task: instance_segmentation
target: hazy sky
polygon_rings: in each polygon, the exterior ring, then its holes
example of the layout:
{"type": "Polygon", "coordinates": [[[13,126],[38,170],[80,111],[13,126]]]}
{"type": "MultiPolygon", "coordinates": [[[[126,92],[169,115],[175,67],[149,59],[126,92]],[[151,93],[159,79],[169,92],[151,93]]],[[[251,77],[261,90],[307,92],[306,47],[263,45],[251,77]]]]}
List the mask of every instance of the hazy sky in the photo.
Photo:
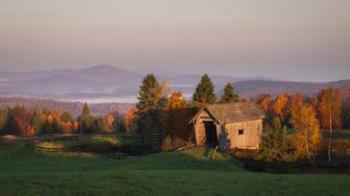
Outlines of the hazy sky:
{"type": "Polygon", "coordinates": [[[323,81],[341,79],[350,79],[350,0],[137,0],[0,0],[0,71],[7,71],[72,68],[78,68],[101,64],[109,64],[133,70],[144,68],[173,70],[174,72],[224,74],[234,76],[265,76],[278,79],[323,81]]]}

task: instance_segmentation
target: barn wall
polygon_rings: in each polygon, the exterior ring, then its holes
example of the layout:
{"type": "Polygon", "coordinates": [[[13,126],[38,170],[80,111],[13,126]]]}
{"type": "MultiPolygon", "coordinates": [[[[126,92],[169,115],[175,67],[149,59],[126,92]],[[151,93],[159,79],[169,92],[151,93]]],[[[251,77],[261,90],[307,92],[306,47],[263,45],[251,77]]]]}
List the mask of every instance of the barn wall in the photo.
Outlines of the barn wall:
{"type": "Polygon", "coordinates": [[[197,116],[197,117],[195,121],[194,130],[196,142],[197,145],[204,145],[206,141],[205,127],[203,121],[213,121],[210,115],[204,110],[197,116]]]}
{"type": "Polygon", "coordinates": [[[261,140],[262,128],[262,119],[259,119],[255,120],[240,122],[228,124],[225,125],[225,129],[228,135],[229,143],[230,143],[229,148],[234,148],[251,149],[255,149],[259,148],[260,140],[261,140]],[[244,129],[244,134],[239,136],[238,131],[239,129],[244,129]]]}

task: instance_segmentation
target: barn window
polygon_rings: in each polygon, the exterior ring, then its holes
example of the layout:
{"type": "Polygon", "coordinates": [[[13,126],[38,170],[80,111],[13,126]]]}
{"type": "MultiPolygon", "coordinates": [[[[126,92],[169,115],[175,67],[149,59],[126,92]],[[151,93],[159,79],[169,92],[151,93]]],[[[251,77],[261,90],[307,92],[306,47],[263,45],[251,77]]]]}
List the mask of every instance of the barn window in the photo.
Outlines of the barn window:
{"type": "Polygon", "coordinates": [[[244,133],[244,129],[239,129],[238,131],[238,135],[243,135],[244,133]]]}

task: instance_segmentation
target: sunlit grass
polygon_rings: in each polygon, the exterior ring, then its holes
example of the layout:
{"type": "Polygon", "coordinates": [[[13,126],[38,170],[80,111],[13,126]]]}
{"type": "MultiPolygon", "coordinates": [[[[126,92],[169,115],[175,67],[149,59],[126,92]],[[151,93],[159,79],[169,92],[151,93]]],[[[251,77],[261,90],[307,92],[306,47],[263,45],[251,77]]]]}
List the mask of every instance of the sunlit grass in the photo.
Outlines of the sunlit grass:
{"type": "Polygon", "coordinates": [[[274,174],[249,172],[241,168],[233,158],[215,150],[203,147],[190,149],[182,151],[159,153],[137,158],[125,160],[118,160],[99,155],[90,157],[76,156],[72,157],[59,154],[45,154],[39,153],[23,146],[18,146],[0,149],[0,195],[330,195],[346,195],[350,193],[350,187],[348,186],[349,174],[274,174]]]}
{"type": "Polygon", "coordinates": [[[57,141],[43,142],[38,142],[34,144],[34,147],[45,149],[68,150],[75,147],[84,146],[95,147],[102,146],[117,147],[121,145],[121,143],[119,139],[115,136],[90,136],[88,137],[84,137],[74,140],[57,141]]]}

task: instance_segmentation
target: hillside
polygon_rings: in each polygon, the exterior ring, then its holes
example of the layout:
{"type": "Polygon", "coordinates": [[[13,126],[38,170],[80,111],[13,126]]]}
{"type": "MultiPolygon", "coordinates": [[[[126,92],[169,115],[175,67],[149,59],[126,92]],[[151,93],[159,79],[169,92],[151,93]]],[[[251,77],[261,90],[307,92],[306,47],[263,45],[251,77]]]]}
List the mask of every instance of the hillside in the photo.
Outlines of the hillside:
{"type": "MultiPolygon", "coordinates": [[[[129,71],[109,65],[99,65],[88,68],[82,69],[67,69],[51,71],[21,72],[0,72],[0,96],[22,96],[48,98],[65,99],[101,98],[126,97],[135,97],[126,101],[133,102],[138,93],[139,87],[145,74],[129,71]]],[[[210,75],[219,95],[227,82],[234,82],[238,93],[244,97],[251,97],[261,93],[268,93],[274,95],[282,92],[291,93],[302,93],[311,95],[323,88],[330,87],[345,87],[350,88],[350,80],[346,80],[320,83],[302,82],[278,81],[263,77],[234,77],[222,75],[210,75]]],[[[201,75],[189,75],[185,74],[172,76],[161,75],[157,74],[158,79],[167,81],[173,90],[179,90],[189,97],[191,96],[196,86],[200,79],[201,75]]]]}
{"type": "Polygon", "coordinates": [[[253,80],[251,81],[240,81],[235,83],[235,87],[237,91],[241,96],[246,97],[250,97],[254,96],[258,94],[265,93],[273,95],[276,95],[280,93],[287,93],[291,94],[298,93],[302,93],[308,95],[314,95],[322,89],[327,88],[335,88],[350,89],[350,80],[345,80],[330,82],[321,83],[303,82],[278,81],[257,80],[253,80]]]}
{"type": "Polygon", "coordinates": [[[278,174],[249,172],[239,167],[236,161],[228,155],[205,148],[195,148],[183,151],[165,152],[146,156],[123,160],[114,159],[104,156],[86,153],[52,153],[36,151],[20,146],[9,148],[0,148],[0,186],[2,195],[136,195],[262,195],[346,195],[350,193],[348,184],[349,174],[278,174]]]}

